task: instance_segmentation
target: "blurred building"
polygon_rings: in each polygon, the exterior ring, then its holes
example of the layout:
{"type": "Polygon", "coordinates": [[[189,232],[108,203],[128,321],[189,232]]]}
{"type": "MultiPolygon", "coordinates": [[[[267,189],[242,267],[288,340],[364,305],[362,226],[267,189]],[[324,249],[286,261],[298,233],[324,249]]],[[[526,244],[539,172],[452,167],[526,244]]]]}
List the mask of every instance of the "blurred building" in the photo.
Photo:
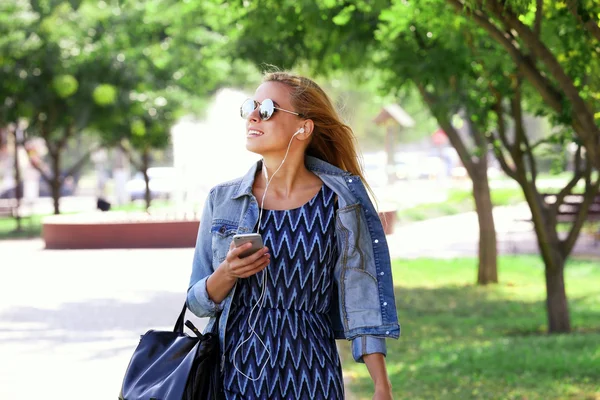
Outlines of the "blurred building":
{"type": "Polygon", "coordinates": [[[173,198],[178,208],[185,210],[198,209],[198,204],[202,204],[211,187],[219,183],[236,178],[245,174],[252,164],[258,160],[259,156],[248,151],[245,146],[246,140],[246,122],[240,117],[239,110],[241,103],[250,96],[246,93],[231,89],[222,89],[216,94],[212,103],[207,110],[205,119],[199,121],[191,118],[183,118],[172,128],[173,164],[176,170],[177,181],[173,198]]]}
{"type": "Polygon", "coordinates": [[[386,172],[388,185],[397,180],[395,155],[396,151],[396,137],[403,129],[413,127],[415,123],[413,119],[405,111],[399,104],[390,104],[383,107],[378,114],[373,120],[377,125],[385,127],[386,131],[385,138],[386,172]]]}

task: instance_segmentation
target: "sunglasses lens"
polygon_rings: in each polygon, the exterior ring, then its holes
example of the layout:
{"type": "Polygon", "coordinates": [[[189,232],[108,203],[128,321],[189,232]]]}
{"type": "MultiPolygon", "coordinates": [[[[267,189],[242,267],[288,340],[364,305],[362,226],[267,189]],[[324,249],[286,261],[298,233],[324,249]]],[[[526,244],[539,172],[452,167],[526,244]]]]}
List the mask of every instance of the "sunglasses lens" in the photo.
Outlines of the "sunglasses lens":
{"type": "Polygon", "coordinates": [[[265,99],[261,104],[259,110],[260,118],[263,120],[267,120],[273,115],[274,109],[274,104],[272,100],[270,99],[265,99]]]}
{"type": "Polygon", "coordinates": [[[240,114],[243,119],[247,119],[250,115],[255,109],[256,103],[251,99],[246,99],[240,108],[240,114]]]}

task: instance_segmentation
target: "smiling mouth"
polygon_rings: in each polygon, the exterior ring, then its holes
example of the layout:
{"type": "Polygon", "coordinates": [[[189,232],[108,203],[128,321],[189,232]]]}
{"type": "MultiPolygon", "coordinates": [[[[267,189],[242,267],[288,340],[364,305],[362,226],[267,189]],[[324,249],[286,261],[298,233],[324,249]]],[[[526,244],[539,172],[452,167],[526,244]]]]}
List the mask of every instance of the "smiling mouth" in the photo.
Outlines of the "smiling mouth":
{"type": "Polygon", "coordinates": [[[249,130],[247,133],[247,137],[258,137],[263,135],[265,133],[255,130],[249,130]]]}

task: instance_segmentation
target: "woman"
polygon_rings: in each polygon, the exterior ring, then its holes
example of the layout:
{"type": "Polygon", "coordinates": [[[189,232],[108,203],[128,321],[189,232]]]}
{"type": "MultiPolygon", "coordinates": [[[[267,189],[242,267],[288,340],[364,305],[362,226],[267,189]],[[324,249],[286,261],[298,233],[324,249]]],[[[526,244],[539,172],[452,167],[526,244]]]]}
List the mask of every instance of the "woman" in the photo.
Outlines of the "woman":
{"type": "MultiPolygon", "coordinates": [[[[381,223],[362,182],[363,175],[357,160],[354,136],[350,128],[342,123],[327,96],[319,86],[309,79],[282,72],[267,74],[253,97],[242,104],[241,113],[247,120],[246,148],[263,157],[244,177],[217,186],[211,190],[205,205],[199,231],[187,301],[192,312],[200,317],[220,317],[218,329],[222,355],[221,366],[226,397],[232,399],[344,399],[342,374],[335,339],[352,339],[352,352],[356,361],[365,363],[374,382],[374,399],[392,399],[392,392],[385,365],[385,338],[398,338],[400,331],[397,319],[388,248],[381,223]],[[240,254],[250,248],[250,244],[234,247],[232,239],[234,235],[259,231],[265,246],[250,256],[240,258],[240,254]]],[[[211,318],[207,330],[211,329],[217,318],[211,318]]],[[[223,162],[233,162],[225,154],[223,162]]]]}

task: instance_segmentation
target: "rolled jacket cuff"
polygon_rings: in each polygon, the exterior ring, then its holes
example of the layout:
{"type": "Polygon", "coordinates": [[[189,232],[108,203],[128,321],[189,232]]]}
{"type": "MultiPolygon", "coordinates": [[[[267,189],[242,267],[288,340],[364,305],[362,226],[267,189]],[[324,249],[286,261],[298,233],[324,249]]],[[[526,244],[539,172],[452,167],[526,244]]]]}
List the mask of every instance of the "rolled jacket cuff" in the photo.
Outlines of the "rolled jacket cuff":
{"type": "Polygon", "coordinates": [[[211,317],[222,311],[223,307],[222,303],[216,303],[210,299],[207,289],[207,276],[199,281],[189,290],[187,298],[189,307],[197,316],[202,317],[210,316],[211,317]]]}
{"type": "Polygon", "coordinates": [[[385,357],[387,354],[387,349],[386,345],[385,338],[370,336],[364,335],[366,336],[358,336],[352,340],[352,353],[354,358],[356,362],[364,363],[363,356],[369,354],[378,353],[382,353],[385,357]]]}

